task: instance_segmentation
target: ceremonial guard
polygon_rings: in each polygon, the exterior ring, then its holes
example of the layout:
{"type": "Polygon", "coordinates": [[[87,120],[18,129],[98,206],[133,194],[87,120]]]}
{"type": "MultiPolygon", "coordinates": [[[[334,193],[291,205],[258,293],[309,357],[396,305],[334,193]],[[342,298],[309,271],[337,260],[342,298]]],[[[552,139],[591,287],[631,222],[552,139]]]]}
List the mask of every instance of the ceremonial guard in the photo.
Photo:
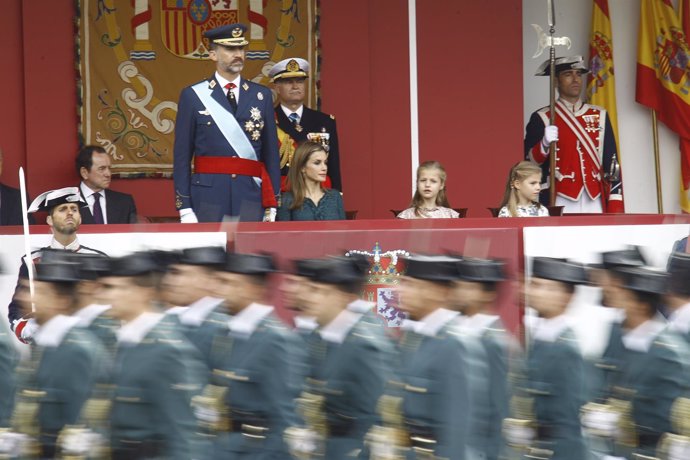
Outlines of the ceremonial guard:
{"type": "Polygon", "coordinates": [[[309,77],[310,67],[308,61],[300,58],[289,58],[276,63],[269,71],[278,99],[278,104],[275,109],[280,149],[280,162],[282,181],[282,191],[287,191],[286,183],[287,173],[295,151],[298,145],[307,140],[321,143],[328,155],[328,177],[324,187],[342,191],[342,186],[340,170],[339,147],[335,117],[331,115],[309,108],[304,105],[306,94],[306,81],[309,77]]]}
{"type": "Polygon", "coordinates": [[[226,257],[225,248],[218,246],[207,246],[209,247],[185,248],[177,261],[169,266],[162,280],[162,289],[167,300],[171,305],[183,306],[177,315],[181,331],[193,345],[197,347],[205,362],[209,364],[213,340],[219,334],[226,330],[229,317],[223,299],[216,297],[216,290],[218,281],[217,272],[224,265],[226,257]]]}
{"type": "Polygon", "coordinates": [[[298,408],[309,428],[325,441],[325,447],[314,453],[329,459],[357,458],[362,450],[365,436],[377,419],[376,407],[389,376],[387,344],[381,334],[381,326],[374,324],[366,318],[364,313],[353,311],[347,307],[357,298],[361,288],[364,274],[353,259],[345,257],[325,259],[321,266],[312,273],[310,288],[305,300],[305,313],[315,318],[318,327],[317,332],[306,340],[309,347],[308,370],[302,395],[298,400],[298,408]]]}
{"type": "Polygon", "coordinates": [[[11,423],[13,431],[4,433],[1,445],[8,450],[1,453],[8,458],[53,458],[57,455],[57,440],[62,431],[78,421],[82,408],[90,396],[96,383],[105,381],[110,372],[110,361],[100,342],[88,331],[77,326],[79,319],[72,316],[76,299],[74,289],[79,279],[76,264],[63,262],[45,262],[37,266],[34,301],[36,307],[35,318],[39,327],[35,335],[30,359],[20,369],[16,404],[11,423]]]}
{"type": "Polygon", "coordinates": [[[245,56],[245,48],[249,42],[245,36],[246,28],[243,24],[230,24],[207,31],[203,34],[210,42],[210,59],[216,63],[216,73],[210,78],[183,89],[179,100],[174,142],[174,170],[175,202],[182,222],[219,222],[227,215],[250,221],[274,220],[280,186],[280,170],[277,138],[271,90],[241,77],[245,56]]]}
{"type": "Polygon", "coordinates": [[[526,458],[550,460],[582,460],[588,458],[579,423],[580,409],[584,403],[584,381],[583,360],[574,334],[564,313],[574,294],[576,285],[586,283],[586,274],[582,265],[559,259],[538,257],[533,259],[531,279],[527,288],[527,304],[535,309],[540,317],[533,329],[529,333],[525,380],[518,383],[511,405],[513,418],[504,421],[504,432],[509,445],[525,452],[526,458]]]}
{"type": "Polygon", "coordinates": [[[210,383],[194,401],[195,410],[206,433],[215,436],[213,458],[274,459],[289,458],[288,450],[283,437],[287,429],[298,425],[293,402],[296,396],[293,373],[297,367],[295,356],[296,338],[275,315],[274,308],[263,303],[267,293],[267,278],[275,269],[272,259],[264,255],[229,253],[225,264],[219,274],[220,282],[218,292],[225,301],[232,316],[227,323],[226,333],[215,338],[212,349],[210,383]]]}
{"type": "Polygon", "coordinates": [[[672,418],[679,416],[686,420],[690,415],[687,405],[674,406],[686,389],[688,379],[687,368],[683,361],[688,355],[687,345],[674,333],[668,330],[665,320],[658,312],[666,285],[666,274],[643,268],[619,268],[623,281],[620,302],[625,315],[624,321],[613,324],[607,348],[598,366],[605,374],[604,384],[598,400],[587,405],[583,412],[583,426],[596,442],[595,447],[604,454],[623,456],[627,458],[649,458],[654,456],[663,434],[673,432],[672,418]]]}
{"type": "MultiPolygon", "coordinates": [[[[468,258],[457,261],[458,279],[454,286],[451,303],[457,306],[462,315],[457,321],[460,333],[466,338],[464,342],[468,351],[468,364],[471,370],[471,383],[475,383],[471,398],[473,410],[469,442],[477,458],[492,460],[498,460],[503,444],[501,429],[503,419],[508,416],[510,358],[517,360],[519,356],[517,344],[506,330],[501,319],[495,312],[499,284],[506,279],[503,272],[503,263],[495,260],[473,259],[468,258]]],[[[513,364],[513,372],[517,365],[513,364]]]]}
{"type": "Polygon", "coordinates": [[[686,342],[690,345],[690,253],[673,253],[669,259],[668,268],[669,273],[668,288],[668,292],[666,298],[666,304],[669,309],[669,319],[670,329],[682,336],[686,342]]]}
{"type": "Polygon", "coordinates": [[[112,261],[111,271],[102,280],[105,300],[112,305],[110,314],[124,323],[117,334],[118,344],[115,361],[115,372],[112,380],[114,393],[109,418],[112,460],[150,459],[161,458],[187,460],[198,457],[200,446],[195,434],[197,426],[191,404],[193,396],[199,394],[205,382],[205,369],[198,352],[177,330],[164,320],[164,315],[156,310],[153,304],[156,297],[154,273],[158,266],[148,253],[134,253],[112,261]]]}
{"type": "Polygon", "coordinates": [[[400,344],[400,364],[394,381],[379,404],[384,427],[370,432],[372,459],[393,458],[423,459],[444,458],[458,460],[466,460],[469,432],[470,389],[466,355],[467,351],[456,333],[454,323],[459,313],[447,309],[452,281],[457,278],[456,260],[445,257],[412,256],[406,260],[406,274],[400,281],[400,306],[408,315],[411,320],[405,323],[405,331],[400,344]]]}
{"type": "MultiPolygon", "coordinates": [[[[548,205],[550,178],[549,146],[556,141],[556,168],[554,174],[556,185],[556,205],[564,207],[564,212],[581,213],[623,212],[623,192],[615,138],[606,110],[601,107],[581,102],[580,97],[583,86],[583,75],[589,72],[581,56],[557,57],[555,68],[559,97],[555,104],[555,125],[549,125],[550,107],[544,107],[533,113],[527,126],[524,142],[525,158],[542,165],[543,177],[541,203],[548,205]]],[[[551,72],[548,59],[537,69],[536,76],[549,76],[551,72]]]]}
{"type": "Polygon", "coordinates": [[[80,207],[84,204],[77,187],[68,187],[42,193],[32,202],[27,211],[29,213],[44,211],[48,213],[47,221],[52,233],[52,239],[49,246],[34,251],[24,256],[20,266],[17,286],[13,298],[8,307],[8,316],[11,329],[22,343],[29,343],[34,332],[37,327],[30,311],[24,311],[15,298],[21,287],[23,280],[28,280],[28,272],[36,264],[40,262],[43,251],[47,249],[65,250],[82,254],[96,254],[105,255],[103,252],[81,245],[78,239],[77,232],[81,223],[80,207]]]}

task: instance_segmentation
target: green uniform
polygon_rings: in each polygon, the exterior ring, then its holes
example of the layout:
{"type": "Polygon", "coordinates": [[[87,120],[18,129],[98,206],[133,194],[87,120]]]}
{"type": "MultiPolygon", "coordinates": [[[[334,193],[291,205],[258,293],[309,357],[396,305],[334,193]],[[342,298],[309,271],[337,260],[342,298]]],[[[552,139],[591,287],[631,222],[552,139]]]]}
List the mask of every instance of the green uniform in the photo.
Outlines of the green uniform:
{"type": "Polygon", "coordinates": [[[6,325],[0,325],[0,396],[0,427],[4,427],[8,426],[14,404],[15,384],[15,370],[18,359],[18,354],[14,345],[13,334],[10,333],[6,325]]]}
{"type": "Polygon", "coordinates": [[[205,382],[204,368],[197,350],[163,319],[163,315],[154,313],[144,313],[120,330],[114,377],[114,399],[110,417],[111,431],[111,445],[114,459],[138,459],[159,458],[187,460],[195,457],[199,445],[195,436],[197,426],[191,405],[192,397],[200,392],[205,382]]]}
{"type": "Polygon", "coordinates": [[[80,318],[79,326],[85,328],[91,332],[94,336],[100,340],[106,350],[112,355],[114,355],[117,340],[116,333],[120,326],[120,322],[108,315],[109,306],[96,304],[92,304],[81,309],[73,315],[80,318]]]}
{"type": "Polygon", "coordinates": [[[295,381],[291,374],[299,367],[295,364],[297,339],[273,313],[273,307],[253,303],[231,318],[228,324],[229,331],[224,335],[215,338],[211,355],[211,367],[210,384],[222,390],[222,411],[227,411],[230,420],[224,432],[218,432],[214,447],[213,458],[222,459],[232,458],[253,459],[290,459],[283,437],[284,431],[289,427],[297,425],[297,417],[294,410],[295,386],[289,383],[295,381]]]}
{"type": "Polygon", "coordinates": [[[217,335],[227,332],[227,323],[230,317],[225,311],[222,299],[209,297],[205,297],[192,304],[183,312],[179,314],[179,319],[182,332],[193,345],[198,349],[207,365],[210,365],[211,352],[214,339],[217,335]]]}

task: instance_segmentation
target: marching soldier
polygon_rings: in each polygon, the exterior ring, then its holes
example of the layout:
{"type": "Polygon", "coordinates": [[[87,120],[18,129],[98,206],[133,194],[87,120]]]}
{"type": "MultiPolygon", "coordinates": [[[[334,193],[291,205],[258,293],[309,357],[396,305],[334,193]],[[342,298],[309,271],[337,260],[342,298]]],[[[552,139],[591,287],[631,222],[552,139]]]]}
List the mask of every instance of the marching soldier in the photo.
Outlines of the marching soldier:
{"type": "Polygon", "coordinates": [[[35,319],[39,326],[34,338],[35,345],[32,349],[30,359],[20,373],[20,383],[12,423],[16,440],[22,440],[16,444],[0,442],[5,448],[10,447],[10,452],[1,452],[5,455],[12,454],[20,458],[54,458],[56,454],[57,440],[63,429],[77,422],[82,408],[89,397],[96,383],[105,381],[109,371],[109,359],[101,344],[90,332],[77,326],[80,319],[70,315],[74,312],[76,298],[74,288],[79,279],[76,264],[64,262],[44,262],[37,267],[34,301],[36,306],[35,319]]]}
{"type": "Polygon", "coordinates": [[[305,302],[305,313],[315,318],[318,325],[317,333],[308,340],[310,353],[308,375],[305,382],[305,390],[298,402],[300,411],[309,427],[323,437],[327,437],[324,450],[320,455],[333,460],[357,457],[361,452],[365,436],[377,419],[376,406],[388,378],[387,343],[381,333],[381,326],[374,324],[366,318],[364,313],[352,311],[348,306],[358,298],[364,274],[353,259],[341,257],[324,260],[321,266],[313,272],[305,302]]]}
{"type": "Polygon", "coordinates": [[[339,147],[335,117],[309,108],[304,105],[304,100],[306,96],[306,80],[309,76],[310,67],[308,61],[300,58],[289,58],[276,63],[269,71],[279,102],[275,109],[275,113],[278,131],[278,138],[280,146],[280,161],[282,181],[282,191],[286,191],[287,172],[297,146],[307,140],[321,143],[328,155],[328,177],[324,186],[342,191],[339,155],[339,147]]]}
{"type": "Polygon", "coordinates": [[[476,351],[469,363],[472,369],[471,378],[475,383],[475,390],[471,393],[474,412],[471,428],[470,444],[478,455],[488,460],[498,460],[503,443],[501,432],[502,421],[508,415],[509,375],[509,352],[515,353],[516,349],[500,318],[494,310],[500,284],[505,278],[503,271],[503,263],[494,260],[474,259],[461,259],[457,264],[459,278],[455,283],[452,297],[463,316],[458,319],[459,328],[462,334],[472,341],[477,342],[475,346],[467,346],[469,352],[476,351]]]}
{"type": "Polygon", "coordinates": [[[218,294],[224,299],[232,317],[227,323],[226,333],[215,338],[212,349],[210,383],[193,404],[206,432],[215,436],[213,458],[243,458],[247,459],[288,458],[288,449],[283,439],[286,429],[298,425],[293,403],[295,397],[293,379],[296,338],[275,315],[274,307],[264,304],[267,293],[267,277],[276,270],[270,256],[230,253],[219,275],[218,294]]]}
{"type": "Polygon", "coordinates": [[[611,453],[629,458],[646,458],[655,454],[657,446],[663,434],[672,431],[672,406],[682,395],[688,379],[683,359],[687,354],[686,346],[679,337],[669,331],[665,322],[658,311],[666,285],[665,274],[644,268],[619,268],[623,280],[620,301],[625,317],[622,323],[614,323],[607,348],[598,366],[605,372],[605,386],[602,390],[600,402],[588,405],[583,412],[583,426],[593,436],[598,437],[601,445],[611,453]]]}
{"type": "Polygon", "coordinates": [[[199,444],[195,436],[196,422],[191,405],[192,397],[199,393],[205,381],[205,370],[198,352],[155,308],[156,290],[153,274],[158,267],[152,257],[145,253],[135,253],[112,261],[111,271],[102,280],[105,300],[112,305],[111,315],[124,323],[117,334],[118,344],[115,361],[113,400],[109,418],[112,460],[148,459],[161,458],[187,460],[198,455],[199,444]]]}
{"type": "Polygon", "coordinates": [[[395,390],[383,397],[380,405],[385,428],[389,428],[388,435],[377,437],[381,442],[371,444],[372,458],[389,458],[391,444],[395,444],[395,458],[422,459],[443,458],[465,460],[468,442],[470,395],[465,347],[454,332],[454,322],[459,313],[447,309],[452,281],[457,277],[456,260],[444,257],[431,257],[415,256],[407,259],[406,272],[399,285],[401,307],[408,315],[410,319],[400,345],[400,365],[396,377],[395,390]]]}
{"type": "Polygon", "coordinates": [[[574,294],[576,285],[586,283],[586,274],[582,265],[567,261],[542,257],[536,257],[533,261],[531,278],[527,287],[528,304],[538,312],[540,319],[531,334],[526,365],[526,378],[516,389],[515,398],[512,402],[513,418],[504,422],[504,430],[510,446],[525,448],[529,459],[576,460],[586,459],[587,455],[579,421],[579,411],[584,402],[584,380],[583,361],[578,344],[564,314],[574,294]],[[528,434],[521,440],[523,433],[528,434]]]}
{"type": "Polygon", "coordinates": [[[690,345],[690,254],[686,253],[673,253],[668,264],[669,277],[668,290],[666,298],[666,304],[670,311],[669,321],[670,325],[670,329],[682,336],[686,342],[690,345]]]}

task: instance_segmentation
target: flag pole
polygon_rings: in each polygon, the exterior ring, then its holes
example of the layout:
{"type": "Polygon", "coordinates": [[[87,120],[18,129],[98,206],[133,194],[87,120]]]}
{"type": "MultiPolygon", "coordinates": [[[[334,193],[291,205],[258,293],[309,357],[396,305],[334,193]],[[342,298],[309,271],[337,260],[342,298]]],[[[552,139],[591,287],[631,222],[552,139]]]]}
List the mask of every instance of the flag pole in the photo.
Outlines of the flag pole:
{"type": "Polygon", "coordinates": [[[656,179],[657,201],[658,213],[663,215],[663,205],[661,184],[660,161],[659,147],[658,128],[658,124],[656,111],[652,109],[652,127],[653,135],[654,153],[655,165],[656,179]]]}

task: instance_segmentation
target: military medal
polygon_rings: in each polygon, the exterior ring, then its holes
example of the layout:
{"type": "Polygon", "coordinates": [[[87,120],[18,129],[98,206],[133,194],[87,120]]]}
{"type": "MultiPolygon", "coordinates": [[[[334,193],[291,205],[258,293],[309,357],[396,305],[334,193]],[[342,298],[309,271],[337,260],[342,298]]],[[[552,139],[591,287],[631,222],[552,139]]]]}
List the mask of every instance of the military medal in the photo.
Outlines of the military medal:
{"type": "Polygon", "coordinates": [[[263,100],[264,98],[262,93],[258,93],[257,96],[258,100],[263,100]]]}

